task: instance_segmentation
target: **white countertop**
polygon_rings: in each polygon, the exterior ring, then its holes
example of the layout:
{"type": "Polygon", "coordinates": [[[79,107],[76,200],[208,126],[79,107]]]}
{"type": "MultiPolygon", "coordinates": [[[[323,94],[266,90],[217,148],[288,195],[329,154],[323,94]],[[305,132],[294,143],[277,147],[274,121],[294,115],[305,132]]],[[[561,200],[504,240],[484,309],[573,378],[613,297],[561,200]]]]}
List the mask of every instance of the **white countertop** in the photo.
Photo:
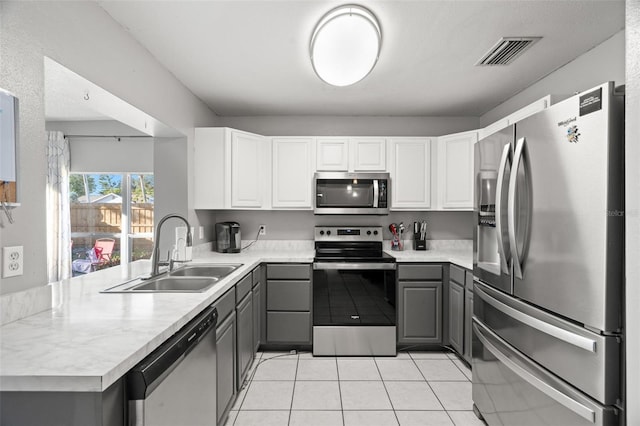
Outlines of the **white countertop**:
{"type": "MultiPolygon", "coordinates": [[[[15,321],[0,327],[0,391],[71,391],[100,392],[106,389],[200,312],[212,303],[254,267],[264,262],[312,263],[314,249],[279,246],[277,250],[253,248],[242,254],[198,253],[194,263],[242,263],[242,266],[204,293],[158,293],[148,294],[98,293],[102,290],[149,272],[149,261],[139,261],[124,267],[115,267],[52,284],[53,309],[15,321]]],[[[452,262],[471,270],[471,249],[454,248],[422,251],[386,251],[400,262],[452,262]]]]}

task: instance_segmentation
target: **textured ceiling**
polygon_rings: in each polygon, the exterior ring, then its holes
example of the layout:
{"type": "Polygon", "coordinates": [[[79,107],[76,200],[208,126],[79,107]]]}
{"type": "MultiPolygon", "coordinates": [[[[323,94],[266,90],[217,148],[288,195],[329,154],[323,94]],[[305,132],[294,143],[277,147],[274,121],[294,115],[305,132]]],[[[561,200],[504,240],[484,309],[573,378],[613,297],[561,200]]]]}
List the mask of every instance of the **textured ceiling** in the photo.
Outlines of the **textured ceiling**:
{"type": "Polygon", "coordinates": [[[390,115],[413,116],[479,116],[538,80],[602,42],[624,28],[624,0],[516,1],[365,1],[360,3],[373,11],[381,21],[383,43],[378,65],[366,79],[350,87],[338,88],[328,86],[315,76],[308,55],[310,34],[317,20],[329,10],[343,3],[332,1],[214,1],[107,1],[98,3],[189,89],[219,115],[390,115]],[[475,62],[503,36],[543,36],[541,40],[508,67],[475,67],[475,62]]]}

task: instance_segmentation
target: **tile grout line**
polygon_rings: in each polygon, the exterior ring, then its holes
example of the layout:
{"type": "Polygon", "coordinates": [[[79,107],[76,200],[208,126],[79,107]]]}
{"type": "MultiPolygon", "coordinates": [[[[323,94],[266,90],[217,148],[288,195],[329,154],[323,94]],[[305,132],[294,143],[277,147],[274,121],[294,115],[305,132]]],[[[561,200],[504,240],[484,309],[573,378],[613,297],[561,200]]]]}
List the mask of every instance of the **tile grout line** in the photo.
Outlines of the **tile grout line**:
{"type": "Polygon", "coordinates": [[[340,409],[342,421],[343,426],[345,425],[344,412],[341,389],[341,383],[339,371],[338,360],[338,356],[335,357],[336,365],[336,370],[338,382],[339,393],[340,401],[340,405],[341,409],[340,409]]]}
{"type": "MultiPolygon", "coordinates": [[[[446,413],[452,424],[455,426],[455,422],[454,421],[451,417],[448,411],[444,406],[444,405],[440,399],[437,394],[431,386],[431,385],[422,372],[417,364],[415,359],[411,356],[411,358],[415,365],[418,370],[422,376],[424,378],[427,385],[434,395],[443,409],[446,413]]],[[[450,359],[448,360],[452,362],[450,359]]]]}
{"type": "Polygon", "coordinates": [[[295,391],[297,380],[297,374],[299,365],[300,357],[299,353],[297,353],[296,360],[296,367],[294,375],[293,388],[291,398],[289,413],[288,420],[287,424],[290,425],[294,398],[295,396],[295,391]]]}
{"type": "Polygon", "coordinates": [[[379,374],[381,378],[382,383],[388,398],[398,425],[400,425],[400,422],[398,417],[396,411],[395,407],[391,398],[388,390],[386,386],[384,378],[377,363],[377,361],[375,357],[373,357],[374,363],[379,374]]]}

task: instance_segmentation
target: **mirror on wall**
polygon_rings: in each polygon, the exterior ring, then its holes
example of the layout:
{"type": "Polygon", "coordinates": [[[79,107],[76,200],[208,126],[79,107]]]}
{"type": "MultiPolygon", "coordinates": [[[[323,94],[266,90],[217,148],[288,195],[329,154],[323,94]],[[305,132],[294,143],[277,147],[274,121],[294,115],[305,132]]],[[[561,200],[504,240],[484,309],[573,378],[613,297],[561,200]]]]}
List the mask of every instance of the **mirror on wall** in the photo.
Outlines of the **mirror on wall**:
{"type": "Polygon", "coordinates": [[[19,117],[18,98],[11,93],[0,88],[0,186],[1,184],[0,200],[4,208],[17,202],[17,161],[16,157],[18,137],[18,119],[19,117]]]}

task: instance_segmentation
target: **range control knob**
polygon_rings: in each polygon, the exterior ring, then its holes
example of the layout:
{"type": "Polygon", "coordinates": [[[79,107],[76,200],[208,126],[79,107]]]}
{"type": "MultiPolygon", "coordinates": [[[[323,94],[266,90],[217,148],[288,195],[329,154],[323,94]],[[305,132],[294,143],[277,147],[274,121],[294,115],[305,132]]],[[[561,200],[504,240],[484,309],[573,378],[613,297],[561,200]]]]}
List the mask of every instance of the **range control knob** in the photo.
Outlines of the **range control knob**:
{"type": "Polygon", "coordinates": [[[324,230],[320,230],[319,234],[320,232],[320,235],[324,235],[325,233],[325,231],[324,230]]]}
{"type": "Polygon", "coordinates": [[[331,231],[329,229],[327,232],[327,235],[331,235],[331,231]]]}
{"type": "Polygon", "coordinates": [[[367,232],[367,235],[371,235],[371,231],[369,229],[367,232]]]}
{"type": "Polygon", "coordinates": [[[378,231],[376,230],[375,229],[373,233],[375,234],[373,235],[378,235],[378,231]]]}

